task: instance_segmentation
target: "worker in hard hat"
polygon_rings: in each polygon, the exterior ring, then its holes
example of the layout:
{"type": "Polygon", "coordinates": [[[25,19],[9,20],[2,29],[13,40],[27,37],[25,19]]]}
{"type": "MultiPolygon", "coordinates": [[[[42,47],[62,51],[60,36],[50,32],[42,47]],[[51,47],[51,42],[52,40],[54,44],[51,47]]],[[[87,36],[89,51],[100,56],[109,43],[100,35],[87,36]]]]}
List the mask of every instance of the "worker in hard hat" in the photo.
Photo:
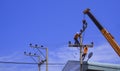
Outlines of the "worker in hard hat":
{"type": "Polygon", "coordinates": [[[79,44],[78,37],[79,39],[80,35],[78,31],[74,36],[75,43],[73,44],[79,44]]]}
{"type": "Polygon", "coordinates": [[[84,60],[86,55],[87,55],[88,49],[89,48],[85,45],[83,49],[82,60],[84,60]]]}

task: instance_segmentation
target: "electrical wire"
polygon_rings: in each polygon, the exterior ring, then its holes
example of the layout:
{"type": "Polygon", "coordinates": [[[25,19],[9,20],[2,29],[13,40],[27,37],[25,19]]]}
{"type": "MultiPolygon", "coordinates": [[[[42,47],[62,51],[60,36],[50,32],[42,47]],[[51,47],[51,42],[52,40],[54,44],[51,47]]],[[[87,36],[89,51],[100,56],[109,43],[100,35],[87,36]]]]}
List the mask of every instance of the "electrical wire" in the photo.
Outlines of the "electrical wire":
{"type": "Polygon", "coordinates": [[[82,38],[82,44],[84,42],[85,32],[84,30],[82,38]]]}
{"type": "Polygon", "coordinates": [[[38,63],[31,55],[30,57],[37,63],[38,63]]]}
{"type": "Polygon", "coordinates": [[[39,48],[36,49],[41,53],[44,58],[46,58],[44,54],[43,55],[42,51],[39,50],[39,48]]]}
{"type": "MultiPolygon", "coordinates": [[[[29,64],[34,65],[38,65],[38,63],[34,63],[24,62],[12,62],[0,61],[0,63],[5,64],[29,64]]],[[[65,63],[48,63],[48,65],[65,65],[65,63]]],[[[44,63],[43,65],[45,65],[44,63]]]]}
{"type": "MultiPolygon", "coordinates": [[[[85,32],[84,30],[83,34],[82,38],[83,36],[82,42],[83,44],[84,40],[85,32]]],[[[87,15],[83,14],[83,20],[86,20],[86,16],[87,15]]]]}
{"type": "MultiPolygon", "coordinates": [[[[85,33],[85,29],[87,28],[87,24],[86,22],[86,27],[85,28],[80,29],[83,30],[82,35],[81,33],[82,37],[82,44],[84,41],[85,33]]],[[[87,21],[85,19],[85,14],[83,14],[83,20],[87,21]]],[[[84,27],[84,23],[83,22],[83,27],[84,27]]],[[[77,49],[80,50],[80,48],[77,49]]]]}
{"type": "Polygon", "coordinates": [[[33,63],[21,62],[12,62],[0,61],[0,63],[7,64],[39,64],[37,63],[33,63]]]}

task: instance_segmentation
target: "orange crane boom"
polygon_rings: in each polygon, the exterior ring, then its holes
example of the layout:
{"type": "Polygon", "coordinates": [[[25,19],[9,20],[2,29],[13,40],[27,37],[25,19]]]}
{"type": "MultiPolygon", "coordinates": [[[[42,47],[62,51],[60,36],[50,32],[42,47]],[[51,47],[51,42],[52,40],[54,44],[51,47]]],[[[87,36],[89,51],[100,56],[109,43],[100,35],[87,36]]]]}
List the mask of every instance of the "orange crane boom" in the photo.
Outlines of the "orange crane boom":
{"type": "Polygon", "coordinates": [[[92,14],[90,11],[90,9],[87,9],[82,12],[85,14],[87,14],[97,27],[101,32],[103,35],[107,40],[110,44],[114,50],[118,55],[120,58],[120,47],[114,39],[112,35],[104,28],[103,27],[92,14]]]}

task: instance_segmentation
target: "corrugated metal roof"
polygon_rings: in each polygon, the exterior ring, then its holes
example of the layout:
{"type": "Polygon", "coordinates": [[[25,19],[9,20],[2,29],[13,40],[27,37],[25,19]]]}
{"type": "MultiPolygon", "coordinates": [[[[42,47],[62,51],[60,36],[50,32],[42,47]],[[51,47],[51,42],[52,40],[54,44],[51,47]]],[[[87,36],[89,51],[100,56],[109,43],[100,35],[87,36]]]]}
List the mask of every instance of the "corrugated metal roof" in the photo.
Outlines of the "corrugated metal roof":
{"type": "MultiPolygon", "coordinates": [[[[94,70],[101,71],[120,71],[120,65],[118,64],[111,64],[105,63],[91,62],[83,62],[83,70],[85,71],[89,71],[93,70],[94,71],[94,70]]],[[[62,71],[80,71],[80,61],[68,61],[66,65],[65,66],[62,71]]]]}
{"type": "Polygon", "coordinates": [[[118,64],[114,64],[104,63],[92,62],[87,62],[88,65],[99,67],[109,68],[114,69],[119,69],[120,71],[120,65],[118,64]]]}

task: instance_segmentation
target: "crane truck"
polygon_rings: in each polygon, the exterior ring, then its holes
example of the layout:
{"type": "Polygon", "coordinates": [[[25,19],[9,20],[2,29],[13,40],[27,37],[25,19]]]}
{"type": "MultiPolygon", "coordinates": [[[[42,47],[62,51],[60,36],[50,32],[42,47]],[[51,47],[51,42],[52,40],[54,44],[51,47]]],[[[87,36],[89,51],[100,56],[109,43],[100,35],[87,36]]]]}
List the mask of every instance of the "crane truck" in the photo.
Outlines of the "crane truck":
{"type": "Polygon", "coordinates": [[[90,11],[90,9],[87,9],[82,12],[85,14],[87,14],[97,27],[100,31],[102,34],[110,44],[114,50],[118,55],[120,58],[120,47],[117,43],[112,35],[102,26],[92,14],[90,11]]]}

